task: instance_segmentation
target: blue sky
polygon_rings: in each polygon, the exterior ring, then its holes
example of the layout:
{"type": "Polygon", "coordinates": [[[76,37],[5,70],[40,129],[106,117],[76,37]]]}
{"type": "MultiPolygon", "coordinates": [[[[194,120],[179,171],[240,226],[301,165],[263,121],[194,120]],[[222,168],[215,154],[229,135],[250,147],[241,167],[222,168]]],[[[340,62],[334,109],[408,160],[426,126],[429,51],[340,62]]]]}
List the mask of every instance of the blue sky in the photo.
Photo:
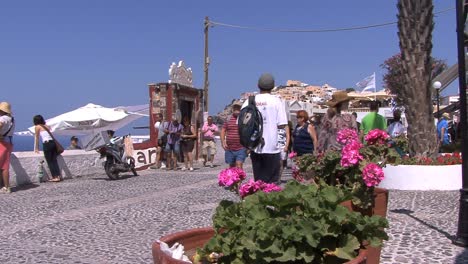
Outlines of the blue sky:
{"type": "MultiPolygon", "coordinates": [[[[153,1],[90,0],[72,1],[56,0],[32,1],[4,1],[0,8],[0,77],[1,101],[11,101],[17,122],[17,131],[27,128],[36,113],[48,118],[84,105],[90,102],[107,106],[143,104],[148,102],[147,83],[167,81],[169,64],[181,60],[193,69],[195,86],[203,88],[203,22],[205,15],[214,21],[233,24],[268,28],[313,29],[352,27],[396,21],[396,1],[373,1],[369,0],[341,1],[153,1]]],[[[391,26],[355,31],[320,33],[281,33],[250,31],[216,26],[210,29],[210,113],[215,114],[242,92],[255,91],[258,77],[262,72],[272,72],[278,84],[294,79],[317,85],[326,83],[339,88],[351,87],[366,76],[376,72],[378,87],[382,84],[382,70],[379,66],[386,59],[399,52],[397,26],[391,26]]],[[[436,16],[433,37],[433,57],[445,60],[450,65],[456,62],[455,9],[436,16]]],[[[435,12],[455,7],[455,1],[434,0],[435,12]]],[[[445,94],[457,94],[457,84],[452,84],[445,94]]]]}

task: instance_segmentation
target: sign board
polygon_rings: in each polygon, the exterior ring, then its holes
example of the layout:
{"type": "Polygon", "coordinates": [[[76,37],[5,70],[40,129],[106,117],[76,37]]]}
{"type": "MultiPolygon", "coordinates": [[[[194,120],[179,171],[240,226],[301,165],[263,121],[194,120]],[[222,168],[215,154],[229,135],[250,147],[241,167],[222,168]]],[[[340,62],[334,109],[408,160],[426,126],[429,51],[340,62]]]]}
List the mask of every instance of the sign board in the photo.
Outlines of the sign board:
{"type": "Polygon", "coordinates": [[[109,137],[106,131],[102,131],[95,134],[92,134],[82,139],[83,148],[87,151],[94,150],[99,148],[109,143],[109,137]]]}

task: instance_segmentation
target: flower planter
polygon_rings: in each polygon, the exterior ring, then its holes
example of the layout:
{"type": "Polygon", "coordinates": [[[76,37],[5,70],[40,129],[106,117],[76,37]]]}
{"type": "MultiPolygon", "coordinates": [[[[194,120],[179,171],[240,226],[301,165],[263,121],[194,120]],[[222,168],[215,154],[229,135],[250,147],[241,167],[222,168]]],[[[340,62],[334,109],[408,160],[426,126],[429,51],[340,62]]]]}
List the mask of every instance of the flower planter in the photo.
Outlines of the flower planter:
{"type": "MultiPolygon", "coordinates": [[[[346,201],[341,204],[346,207],[352,211],[359,212],[364,215],[370,216],[375,215],[380,216],[386,218],[387,214],[388,200],[388,190],[386,189],[376,187],[374,190],[374,206],[366,210],[363,210],[353,205],[351,201],[346,201]]],[[[381,247],[377,248],[372,247],[368,247],[368,257],[367,264],[376,264],[380,263],[381,247]]]]}
{"type": "MultiPolygon", "coordinates": [[[[185,253],[190,259],[195,253],[197,248],[203,247],[206,242],[214,235],[214,230],[210,227],[203,228],[191,229],[175,233],[162,237],[160,240],[166,243],[170,246],[176,242],[181,243],[185,248],[185,253]]],[[[160,243],[154,242],[152,246],[153,259],[155,264],[188,264],[180,260],[174,259],[165,253],[161,251],[159,244],[160,243]]],[[[345,263],[350,264],[365,264],[368,256],[368,250],[360,250],[359,255],[354,259],[345,263]]]]}
{"type": "Polygon", "coordinates": [[[401,190],[458,190],[462,187],[461,164],[457,165],[442,165],[438,166],[424,165],[400,165],[396,166],[388,165],[384,168],[385,178],[378,186],[382,188],[401,190]]]}

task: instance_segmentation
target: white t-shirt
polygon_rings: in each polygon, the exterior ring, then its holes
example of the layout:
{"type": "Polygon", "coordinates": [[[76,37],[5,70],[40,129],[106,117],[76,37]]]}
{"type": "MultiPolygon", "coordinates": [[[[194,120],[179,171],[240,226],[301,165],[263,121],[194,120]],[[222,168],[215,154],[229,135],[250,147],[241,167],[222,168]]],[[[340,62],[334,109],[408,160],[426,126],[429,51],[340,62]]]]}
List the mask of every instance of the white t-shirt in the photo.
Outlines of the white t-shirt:
{"type": "MultiPolygon", "coordinates": [[[[277,97],[273,95],[269,94],[256,94],[255,99],[256,105],[263,117],[263,137],[265,145],[264,144],[263,149],[260,144],[253,152],[260,154],[272,154],[279,153],[280,149],[278,146],[278,126],[287,124],[287,118],[284,103],[277,97]]],[[[248,100],[246,100],[243,105],[242,108],[246,107],[248,104],[248,100]]]]}

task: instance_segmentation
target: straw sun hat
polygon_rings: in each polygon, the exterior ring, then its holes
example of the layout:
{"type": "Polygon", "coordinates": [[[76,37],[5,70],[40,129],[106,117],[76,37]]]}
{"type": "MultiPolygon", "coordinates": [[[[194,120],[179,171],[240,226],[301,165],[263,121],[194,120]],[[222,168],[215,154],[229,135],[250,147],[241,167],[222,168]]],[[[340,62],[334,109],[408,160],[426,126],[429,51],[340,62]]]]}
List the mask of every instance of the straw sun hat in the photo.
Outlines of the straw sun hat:
{"type": "Polygon", "coordinates": [[[338,104],[342,102],[349,101],[350,99],[346,91],[338,91],[332,94],[332,99],[327,102],[327,105],[330,107],[334,107],[338,104]]]}
{"type": "Polygon", "coordinates": [[[9,114],[12,114],[11,109],[11,105],[7,102],[0,102],[0,111],[2,111],[9,114]]]}

